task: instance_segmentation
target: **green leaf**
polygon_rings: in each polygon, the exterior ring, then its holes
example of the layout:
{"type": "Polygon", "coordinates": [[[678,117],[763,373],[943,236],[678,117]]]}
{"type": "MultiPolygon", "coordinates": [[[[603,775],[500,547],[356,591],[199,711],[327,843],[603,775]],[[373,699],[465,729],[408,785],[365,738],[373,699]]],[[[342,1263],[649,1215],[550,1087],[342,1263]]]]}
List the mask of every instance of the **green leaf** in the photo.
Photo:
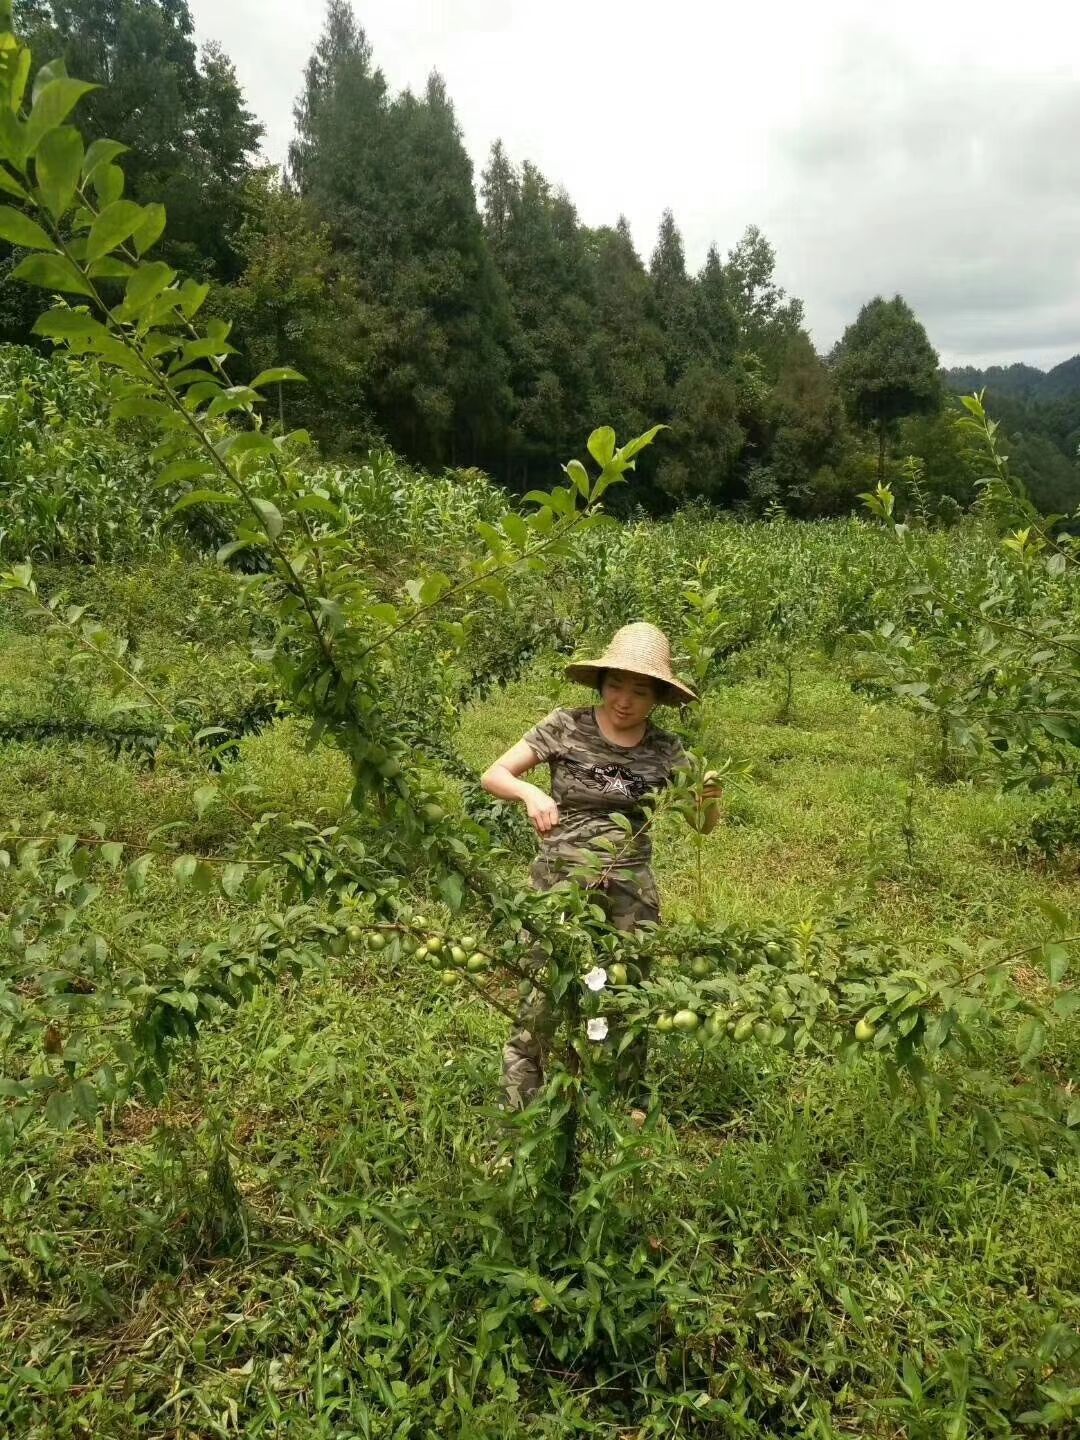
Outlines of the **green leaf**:
{"type": "Polygon", "coordinates": [[[69,1090],[57,1088],[51,1092],[45,1105],[45,1118],[47,1123],[56,1130],[62,1131],[67,1129],[75,1113],[75,1103],[72,1095],[69,1090]]]}
{"type": "Polygon", "coordinates": [[[326,516],[336,522],[340,522],[342,517],[340,508],[324,496],[314,493],[309,493],[300,497],[294,504],[294,509],[299,512],[315,511],[326,516]]]}
{"type": "Polygon", "coordinates": [[[593,431],[588,440],[587,445],[590,454],[601,467],[608,465],[614,456],[616,439],[614,430],[608,426],[604,426],[593,431]]]}
{"type": "Polygon", "coordinates": [[[1068,931],[1070,927],[1070,922],[1065,912],[1052,902],[1044,898],[1036,897],[1035,904],[1059,931],[1063,933],[1068,931]]]}
{"type": "Polygon", "coordinates": [[[154,482],[154,489],[164,488],[170,485],[196,478],[211,473],[213,468],[207,460],[178,460],[171,463],[165,467],[154,482]]]}
{"type": "Polygon", "coordinates": [[[236,353],[235,348],[223,340],[210,337],[187,343],[171,368],[170,373],[178,372],[189,367],[197,360],[214,358],[236,353]]]}
{"type": "Polygon", "coordinates": [[[161,203],[154,202],[145,207],[145,218],[142,224],[134,231],[132,237],[137,253],[141,258],[159,240],[165,229],[167,218],[165,207],[161,203]]]}
{"type": "Polygon", "coordinates": [[[26,257],[12,273],[12,278],[52,291],[78,294],[93,297],[94,292],[88,282],[75,266],[63,256],[56,254],[39,254],[26,257]]]}
{"type": "Polygon", "coordinates": [[[1021,1064],[1026,1063],[1037,1056],[1042,1049],[1045,1039],[1045,1027],[1035,1016],[1027,1016],[1019,1026],[1015,1039],[1017,1053],[1021,1064]]]}
{"type": "MultiPolygon", "coordinates": [[[[28,192],[11,176],[4,167],[0,164],[0,191],[13,196],[24,202],[30,199],[28,192]]],[[[0,135],[0,147],[3,143],[1,134],[0,135]]]]}
{"type": "Polygon", "coordinates": [[[193,888],[199,893],[208,894],[216,887],[217,879],[213,866],[199,859],[192,877],[193,888]]]}
{"type": "Polygon", "coordinates": [[[13,245],[29,249],[56,252],[57,247],[42,227],[35,221],[20,211],[8,206],[0,206],[0,238],[13,245]]]}
{"type": "Polygon", "coordinates": [[[511,512],[503,517],[502,528],[515,547],[520,551],[524,551],[528,547],[529,535],[528,528],[521,516],[511,512]]]}
{"type": "Polygon", "coordinates": [[[474,588],[479,592],[488,595],[502,604],[508,603],[508,593],[504,582],[495,576],[488,576],[478,581],[474,588]]]}
{"type": "Polygon", "coordinates": [[[281,534],[283,527],[283,519],[279,510],[272,502],[260,497],[255,497],[253,503],[258,510],[267,533],[271,539],[275,539],[281,534]]]}
{"type": "Polygon", "coordinates": [[[140,893],[145,887],[148,872],[154,857],[150,852],[140,856],[127,867],[126,876],[127,887],[132,896],[140,893]]]}
{"type": "Polygon", "coordinates": [[[263,371],[250,382],[252,389],[258,389],[265,385],[278,384],[288,382],[297,382],[306,383],[306,377],[294,369],[287,367],[278,367],[263,371]]]}
{"type": "Polygon", "coordinates": [[[88,268],[88,272],[91,277],[97,279],[128,279],[134,272],[134,267],[129,263],[116,256],[107,256],[92,263],[88,268]]]}
{"type": "Polygon", "coordinates": [[[1052,984],[1058,985],[1068,971],[1070,958],[1068,948],[1061,943],[1051,942],[1042,947],[1042,956],[1048,976],[1052,984]]]}
{"type": "Polygon", "coordinates": [[[118,199],[106,205],[96,218],[91,228],[87,243],[87,260],[91,262],[102,259],[131,237],[145,221],[146,211],[144,207],[132,201],[118,199]]]}
{"type": "Polygon", "coordinates": [[[211,377],[207,377],[188,386],[185,392],[184,399],[185,408],[190,411],[194,411],[207,400],[217,396],[223,388],[221,382],[211,377]]]}
{"type": "MultiPolygon", "coordinates": [[[[156,358],[178,348],[180,342],[178,338],[161,331],[150,330],[143,340],[141,347],[143,354],[150,358],[156,358]]],[[[166,296],[160,297],[151,313],[152,317],[163,301],[168,299],[173,292],[167,292],[166,296]]]]}
{"type": "MultiPolygon", "coordinates": [[[[8,80],[9,88],[8,100],[11,112],[16,113],[21,110],[25,94],[26,83],[28,79],[32,62],[32,53],[29,47],[21,46],[17,52],[8,80]]],[[[37,93],[39,86],[54,75],[66,73],[62,57],[42,66],[36,78],[33,94],[37,93]]],[[[9,33],[11,26],[10,14],[0,28],[9,33]]]]}
{"type": "Polygon", "coordinates": [[[65,77],[51,80],[37,94],[26,128],[24,143],[26,157],[34,154],[45,135],[62,125],[73,108],[83,96],[101,87],[71,78],[65,77]]]}
{"type": "Polygon", "coordinates": [[[619,453],[624,461],[632,460],[640,451],[650,445],[660,431],[669,427],[659,423],[621,447],[619,453]]]}
{"type": "MultiPolygon", "coordinates": [[[[65,58],[61,55],[56,57],[42,65],[35,76],[34,82],[31,94],[31,103],[35,102],[47,84],[56,79],[66,78],[68,73],[65,58]]],[[[19,90],[19,98],[13,108],[17,108],[22,102],[25,79],[19,90]]]]}
{"type": "Polygon", "coordinates": [[[507,550],[505,538],[493,525],[485,521],[478,521],[475,528],[492,552],[496,559],[501,559],[507,550]]]}
{"type": "Polygon", "coordinates": [[[198,788],[194,793],[194,800],[198,817],[202,818],[208,808],[216,801],[220,788],[215,784],[208,784],[198,788]]]}
{"type": "Polygon", "coordinates": [[[196,856],[189,854],[185,854],[177,858],[171,867],[174,878],[181,884],[187,884],[194,876],[199,863],[196,856]]]}
{"type": "Polygon", "coordinates": [[[112,869],[116,869],[122,857],[124,846],[121,842],[106,842],[101,848],[102,860],[112,869]]]}
{"type": "Polygon", "coordinates": [[[35,173],[42,198],[54,218],[59,220],[68,210],[74,197],[79,180],[84,156],[83,140],[79,130],[70,126],[62,126],[45,136],[38,148],[35,164],[35,173]]]}
{"type": "Polygon", "coordinates": [[[123,194],[125,182],[124,172],[115,164],[104,164],[97,167],[93,174],[91,182],[100,205],[106,207],[118,201],[123,194]]]}
{"type": "MultiPolygon", "coordinates": [[[[573,459],[563,467],[565,472],[571,480],[583,498],[588,499],[591,487],[589,476],[583,464],[578,459],[573,459]]],[[[541,503],[547,503],[546,495],[541,503]]]]}
{"type": "Polygon", "coordinates": [[[449,909],[456,912],[461,909],[464,898],[464,883],[462,878],[457,872],[448,872],[439,882],[438,888],[449,909]]]}
{"type": "Polygon", "coordinates": [[[247,867],[243,863],[234,862],[225,866],[221,875],[221,889],[226,898],[233,899],[239,892],[245,879],[247,867]]]}
{"type": "Polygon", "coordinates": [[[988,1153],[993,1154],[1002,1144],[1002,1131],[996,1118],[985,1106],[976,1106],[974,1110],[976,1124],[979,1134],[988,1153]]]}
{"type": "Polygon", "coordinates": [[[87,150],[83,163],[83,181],[90,182],[96,170],[103,165],[108,165],[120,155],[127,152],[129,147],[117,141],[108,139],[99,139],[93,141],[87,150]]]}
{"type": "Polygon", "coordinates": [[[432,605],[450,588],[452,583],[448,576],[440,572],[435,572],[425,578],[419,589],[419,603],[423,605],[432,605]]]}
{"type": "Polygon", "coordinates": [[[26,127],[7,105],[0,103],[0,155],[20,171],[25,169],[26,155],[26,127]]]}
{"type": "Polygon", "coordinates": [[[178,423],[183,423],[172,409],[163,403],[144,394],[128,396],[112,405],[111,414],[114,421],[130,419],[146,419],[158,425],[168,428],[178,423]]]}
{"type": "Polygon", "coordinates": [[[209,284],[205,282],[196,282],[189,278],[180,286],[180,303],[183,314],[187,319],[191,319],[201,307],[209,293],[209,284]]]}
{"type": "Polygon", "coordinates": [[[155,262],[139,266],[128,280],[123,308],[128,315],[135,316],[172,284],[176,277],[176,271],[162,262],[155,262]]]}
{"type": "Polygon", "coordinates": [[[55,340],[83,340],[98,336],[108,336],[105,328],[84,310],[78,310],[62,306],[46,312],[39,317],[33,328],[33,333],[55,340]]]}
{"type": "Polygon", "coordinates": [[[83,340],[77,340],[78,348],[88,350],[140,381],[145,383],[146,375],[145,368],[138,356],[120,341],[107,333],[102,329],[101,333],[92,335],[83,340]]]}
{"type": "Polygon", "coordinates": [[[239,503],[238,497],[232,494],[208,489],[198,489],[187,492],[171,509],[169,515],[175,515],[195,505],[234,505],[239,503]]]}
{"type": "Polygon", "coordinates": [[[88,1123],[93,1121],[97,1112],[99,1104],[98,1094],[93,1084],[85,1078],[76,1081],[72,1087],[71,1093],[74,1109],[80,1118],[88,1123]]]}
{"type": "Polygon", "coordinates": [[[227,387],[213,399],[206,412],[208,418],[214,418],[242,409],[250,410],[252,405],[261,402],[262,397],[250,387],[240,385],[227,387]]]}

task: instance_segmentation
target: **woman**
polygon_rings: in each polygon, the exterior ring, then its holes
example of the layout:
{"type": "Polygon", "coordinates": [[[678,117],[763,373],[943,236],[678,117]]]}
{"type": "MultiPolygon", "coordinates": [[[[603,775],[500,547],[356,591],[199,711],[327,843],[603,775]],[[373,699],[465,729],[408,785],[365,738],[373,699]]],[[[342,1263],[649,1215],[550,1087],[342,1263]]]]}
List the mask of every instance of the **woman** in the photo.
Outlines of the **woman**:
{"type": "MultiPolygon", "coordinates": [[[[565,675],[599,691],[600,705],[553,711],[496,761],[481,778],[486,791],[501,799],[521,801],[541,840],[541,852],[530,873],[534,887],[546,891],[567,878],[591,855],[602,855],[606,863],[598,897],[614,927],[626,931],[659,919],[659,897],[650,866],[651,844],[644,797],[666,786],[686,760],[679,738],[654,726],[650,717],[658,704],[684,704],[698,697],[672,673],[670,645],[664,633],[651,624],[637,623],[620,628],[598,660],[568,665],[565,675]],[[539,764],[550,766],[551,795],[522,778],[539,764]],[[617,857],[592,848],[600,840],[612,839],[618,847],[617,857]],[[631,822],[632,838],[611,817],[624,814],[631,822]]],[[[503,1085],[509,1107],[517,1109],[527,1105],[542,1084],[545,1053],[552,1038],[553,1018],[543,992],[534,989],[523,1003],[503,1056],[503,1085]]],[[[644,1102],[644,1041],[624,1052],[622,1079],[637,1092],[630,1097],[636,1106],[644,1102]]],[[[719,788],[710,786],[703,794],[707,804],[704,828],[711,831],[719,817],[719,788]]]]}

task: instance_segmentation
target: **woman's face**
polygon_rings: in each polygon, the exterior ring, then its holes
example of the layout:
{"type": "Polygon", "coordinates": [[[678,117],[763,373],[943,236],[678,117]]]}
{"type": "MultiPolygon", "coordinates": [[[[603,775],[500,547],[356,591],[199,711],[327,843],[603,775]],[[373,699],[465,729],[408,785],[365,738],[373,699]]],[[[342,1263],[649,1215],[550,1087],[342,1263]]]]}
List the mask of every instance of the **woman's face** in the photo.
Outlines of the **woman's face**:
{"type": "Polygon", "coordinates": [[[649,678],[623,671],[611,670],[606,673],[601,688],[601,696],[605,708],[621,728],[629,729],[643,725],[658,702],[657,688],[649,678]]]}

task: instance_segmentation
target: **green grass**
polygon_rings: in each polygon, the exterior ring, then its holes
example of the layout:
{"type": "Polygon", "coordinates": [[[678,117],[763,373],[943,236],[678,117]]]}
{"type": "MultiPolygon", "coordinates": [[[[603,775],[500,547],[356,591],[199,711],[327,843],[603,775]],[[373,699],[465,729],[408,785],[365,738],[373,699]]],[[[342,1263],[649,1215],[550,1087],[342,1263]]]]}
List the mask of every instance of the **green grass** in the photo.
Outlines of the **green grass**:
{"type": "MultiPolygon", "coordinates": [[[[1045,1401],[1036,1381],[1080,1382],[1071,1335],[1080,1323],[1080,1169],[1075,1160],[1012,1146],[987,1157],[968,1110],[928,1114],[909,1093],[894,1102],[876,1060],[847,1067],[732,1046],[703,1063],[698,1048],[659,1039],[652,1057],[666,1119],[646,1137],[649,1164],[611,1197],[633,1203],[633,1227],[613,1230],[611,1267],[671,1263],[646,1289],[661,1319],[634,1349],[629,1376],[612,1360],[588,1377],[555,1356],[530,1292],[500,1279],[529,1195],[503,1198],[486,1173],[499,1123],[492,1109],[505,1021],[408,964],[356,954],[336,957],[225,1016],[179,1073],[160,1109],[138,1104],[57,1137],[10,1105],[0,1119],[0,1432],[36,1439],[146,1437],[476,1437],[787,1436],[889,1440],[1069,1433],[1016,1420],[1045,1401]],[[225,1136],[251,1224],[249,1254],[215,1250],[209,1242],[224,1200],[207,1180],[216,1130],[225,1136]],[[731,1410],[694,1411],[701,1392],[731,1410]]],[[[698,743],[713,757],[750,762],[750,777],[729,789],[725,824],[698,849],[690,833],[665,822],[657,838],[657,867],[666,913],[754,925],[846,909],[857,927],[901,937],[924,959],[954,935],[1024,944],[1045,930],[1039,900],[1077,911],[1075,876],[1021,864],[1008,848],[1040,803],[963,784],[917,784],[909,843],[904,834],[913,755],[925,758],[930,740],[910,714],[855,694],[839,668],[808,655],[799,660],[792,718],[778,723],[779,681],[746,657],[704,706],[698,743]]],[[[226,808],[195,817],[190,764],[165,751],[153,767],[91,743],[11,744],[0,751],[0,813],[29,819],[47,809],[76,832],[93,818],[138,844],[160,826],[182,821],[187,843],[212,850],[238,823],[226,808]]],[[[301,725],[287,718],[244,740],[223,784],[260,812],[317,822],[341,814],[350,783],[343,760],[326,745],[307,752],[301,725]]],[[[543,665],[461,717],[460,752],[479,769],[553,706],[585,699],[543,665]]],[[[178,889],[157,875],[141,903],[140,936],[210,938],[244,907],[178,889]]],[[[44,683],[47,650],[15,626],[0,636],[0,672],[32,692],[44,683]]],[[[130,905],[119,882],[101,898],[103,923],[115,923],[130,905]]],[[[242,667],[223,642],[216,651],[227,686],[242,667]]],[[[176,660],[178,686],[197,663],[189,651],[176,660]]],[[[1076,1037],[1057,1057],[1076,1071],[1076,1037]]]]}
{"type": "MultiPolygon", "coordinates": [[[[751,774],[728,785],[725,823],[702,843],[702,888],[698,895],[696,838],[675,820],[665,821],[656,838],[656,868],[666,912],[673,919],[690,915],[751,926],[776,920],[794,922],[824,913],[847,911],[862,925],[878,927],[909,943],[929,949],[956,933],[970,940],[989,934],[1022,944],[1040,918],[1035,904],[1042,898],[1067,909],[1075,899],[1075,879],[1069,874],[1038,873],[1009,859],[1008,841],[1040,807],[1021,794],[1001,796],[973,785],[916,783],[910,849],[904,835],[913,756],[925,763],[929,735],[913,716],[890,704],[874,704],[854,693],[840,670],[805,656],[797,672],[794,713],[787,724],[776,721],[782,695],[779,677],[765,675],[721,684],[705,704],[694,743],[712,758],[750,762],[751,774]]],[[[491,703],[472,710],[463,720],[459,748],[480,769],[554,705],[589,703],[587,693],[546,672],[512,686],[491,703]]]]}

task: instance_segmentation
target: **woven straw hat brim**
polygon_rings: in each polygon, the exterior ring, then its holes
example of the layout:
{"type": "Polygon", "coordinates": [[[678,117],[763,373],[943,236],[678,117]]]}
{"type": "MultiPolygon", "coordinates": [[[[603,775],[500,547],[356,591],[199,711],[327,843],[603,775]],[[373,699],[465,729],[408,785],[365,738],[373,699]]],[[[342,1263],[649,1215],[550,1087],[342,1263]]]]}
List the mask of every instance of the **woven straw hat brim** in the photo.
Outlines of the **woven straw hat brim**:
{"type": "Polygon", "coordinates": [[[660,683],[668,702],[679,705],[696,702],[698,698],[695,692],[668,673],[664,673],[658,668],[645,665],[639,662],[632,663],[624,658],[616,662],[578,662],[566,666],[564,672],[567,678],[590,688],[597,688],[601,671],[619,670],[642,675],[655,680],[660,683]]]}
{"type": "Polygon", "coordinates": [[[663,632],[650,622],[634,622],[619,629],[611,639],[602,655],[598,659],[573,662],[565,668],[566,677],[596,689],[601,671],[618,670],[644,676],[659,682],[669,703],[680,704],[697,701],[697,695],[676,677],[672,671],[670,642],[663,632]]]}

